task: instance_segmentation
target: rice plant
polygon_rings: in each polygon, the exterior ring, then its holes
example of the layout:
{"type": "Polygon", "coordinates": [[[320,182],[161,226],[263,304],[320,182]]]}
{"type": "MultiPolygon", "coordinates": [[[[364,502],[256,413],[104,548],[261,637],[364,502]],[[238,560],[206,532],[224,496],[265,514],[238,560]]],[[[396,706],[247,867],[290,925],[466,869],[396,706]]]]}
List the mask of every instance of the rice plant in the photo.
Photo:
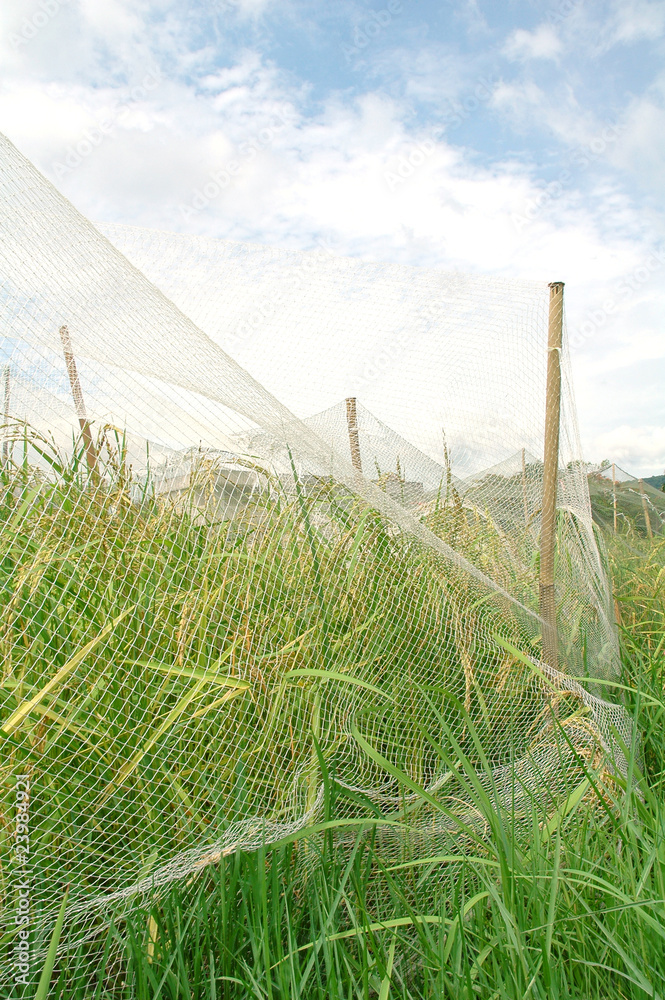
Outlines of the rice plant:
{"type": "MultiPolygon", "coordinates": [[[[665,857],[663,847],[662,547],[611,548],[626,654],[620,692],[644,739],[624,745],[626,772],[609,771],[592,725],[576,698],[545,690],[529,663],[538,646],[520,621],[422,548],[391,530],[378,513],[327,482],[286,491],[277,480],[231,518],[221,521],[191,491],[168,499],[153,492],[148,476],[139,492],[124,458],[122,438],[107,430],[96,444],[100,465],[93,482],[79,441],[67,462],[44,441],[24,433],[21,459],[2,468],[0,553],[3,669],[0,714],[5,735],[4,777],[17,767],[33,769],[38,786],[33,817],[36,885],[59,886],[76,870],[79,894],[92,899],[152,873],[178,852],[200,844],[202,862],[191,875],[127,905],[109,906],[76,947],[62,949],[52,974],[53,997],[551,997],[662,997],[665,979],[665,857]],[[294,812],[309,816],[310,827],[291,831],[280,842],[254,850],[204,851],[225,832],[261,814],[275,828],[294,812]]],[[[485,554],[496,545],[497,529],[490,523],[478,545],[485,554]]]]}

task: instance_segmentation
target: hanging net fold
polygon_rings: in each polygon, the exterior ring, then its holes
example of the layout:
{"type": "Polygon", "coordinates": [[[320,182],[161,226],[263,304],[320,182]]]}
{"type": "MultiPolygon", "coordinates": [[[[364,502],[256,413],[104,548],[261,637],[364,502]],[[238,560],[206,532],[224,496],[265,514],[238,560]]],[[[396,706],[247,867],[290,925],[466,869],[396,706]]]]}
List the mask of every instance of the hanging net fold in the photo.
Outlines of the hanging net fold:
{"type": "Polygon", "coordinates": [[[593,519],[602,528],[612,532],[631,533],[649,537],[662,532],[665,521],[665,493],[649,483],[637,478],[614,464],[609,463],[589,468],[588,481],[593,519]]]}
{"type": "MultiPolygon", "coordinates": [[[[618,653],[607,579],[596,544],[565,349],[556,532],[556,592],[559,670],[544,663],[538,601],[538,562],[542,498],[548,287],[106,225],[93,227],[4,137],[0,141],[2,441],[0,591],[2,601],[0,727],[3,809],[2,916],[10,962],[16,942],[17,866],[29,875],[33,960],[44,953],[66,883],[71,889],[62,948],[93,937],[113,908],[204,870],[225,854],[274,842],[322,817],[322,761],[340,788],[340,817],[396,813],[403,798],[383,760],[435,795],[461,802],[454,774],[442,770],[431,740],[472,749],[469,726],[477,734],[501,795],[540,795],[553,802],[579,772],[580,760],[621,762],[617,733],[629,743],[630,724],[622,708],[594,697],[592,680],[617,676],[618,653]],[[18,812],[30,821],[29,859],[14,837],[19,781],[30,786],[18,812]]],[[[451,834],[425,808],[411,827],[423,844],[451,834]]]]}

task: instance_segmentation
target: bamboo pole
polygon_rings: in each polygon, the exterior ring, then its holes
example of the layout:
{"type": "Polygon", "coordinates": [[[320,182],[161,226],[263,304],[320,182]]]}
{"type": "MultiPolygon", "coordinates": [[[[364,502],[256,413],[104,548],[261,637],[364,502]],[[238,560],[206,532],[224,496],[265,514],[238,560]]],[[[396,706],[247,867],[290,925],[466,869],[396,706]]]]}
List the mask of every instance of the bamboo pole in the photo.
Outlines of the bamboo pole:
{"type": "Polygon", "coordinates": [[[362,467],[357,420],[357,416],[356,397],[346,398],[346,409],[348,432],[349,436],[352,466],[360,473],[362,473],[362,467]]]}
{"type": "Polygon", "coordinates": [[[94,476],[96,469],[97,458],[87,415],[69,331],[67,326],[63,325],[59,330],[75,408],[85,445],[87,463],[90,473],[94,476]]]}
{"type": "Polygon", "coordinates": [[[3,420],[4,425],[3,434],[3,442],[2,449],[3,465],[6,466],[9,460],[9,450],[8,427],[10,407],[10,366],[6,365],[4,369],[3,378],[4,393],[3,420]]]}
{"type": "Polygon", "coordinates": [[[552,282],[550,288],[548,334],[546,404],[544,448],[543,492],[541,522],[539,608],[542,621],[543,660],[554,668],[558,668],[558,651],[554,573],[556,542],[556,510],[559,452],[561,389],[561,356],[563,325],[563,282],[552,282]]]}
{"type": "Polygon", "coordinates": [[[651,527],[649,514],[648,511],[648,504],[643,481],[640,477],[639,483],[641,495],[646,528],[648,537],[651,539],[653,538],[653,532],[651,527]]]}
{"type": "Polygon", "coordinates": [[[525,526],[528,526],[528,498],[527,491],[526,470],[525,449],[523,448],[521,452],[522,470],[522,480],[523,502],[525,526]]]}
{"type": "Polygon", "coordinates": [[[614,533],[617,534],[617,498],[616,485],[615,462],[612,465],[613,494],[613,513],[614,533]]]}

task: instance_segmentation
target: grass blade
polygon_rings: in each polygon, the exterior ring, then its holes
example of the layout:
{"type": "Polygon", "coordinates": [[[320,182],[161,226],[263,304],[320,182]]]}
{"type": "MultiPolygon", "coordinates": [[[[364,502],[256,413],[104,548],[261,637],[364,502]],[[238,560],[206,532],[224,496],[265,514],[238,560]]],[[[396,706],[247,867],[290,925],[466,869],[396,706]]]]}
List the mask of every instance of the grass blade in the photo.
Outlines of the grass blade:
{"type": "Polygon", "coordinates": [[[48,993],[60,938],[64,921],[66,906],[69,893],[69,886],[67,886],[53,932],[35,996],[35,1000],[46,1000],[48,993]]]}
{"type": "Polygon", "coordinates": [[[29,714],[33,708],[37,705],[72,673],[91,651],[97,647],[116,627],[120,622],[136,609],[136,605],[126,609],[103,629],[100,633],[77,652],[66,664],[61,667],[50,681],[39,691],[29,699],[23,702],[12,714],[1,728],[8,736],[16,729],[29,714]]]}

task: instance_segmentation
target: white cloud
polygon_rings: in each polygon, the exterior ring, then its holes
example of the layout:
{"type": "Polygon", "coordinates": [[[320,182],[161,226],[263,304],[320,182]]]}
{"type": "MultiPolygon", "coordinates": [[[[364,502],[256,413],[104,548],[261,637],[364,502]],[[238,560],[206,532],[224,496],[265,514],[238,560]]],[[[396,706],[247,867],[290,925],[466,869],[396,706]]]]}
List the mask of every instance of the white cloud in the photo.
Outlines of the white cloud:
{"type": "Polygon", "coordinates": [[[511,60],[517,60],[556,59],[562,48],[562,43],[557,33],[551,25],[541,24],[532,32],[521,29],[517,29],[508,37],[503,48],[504,55],[511,60]]]}
{"type": "Polygon", "coordinates": [[[644,476],[662,474],[665,469],[665,426],[655,426],[651,425],[635,426],[623,424],[596,436],[594,442],[595,452],[605,458],[609,458],[626,470],[635,474],[634,470],[644,476]]]}
{"type": "Polygon", "coordinates": [[[84,25],[89,27],[97,35],[102,36],[110,41],[123,39],[128,36],[138,35],[143,27],[144,21],[140,14],[140,7],[144,8],[143,13],[146,13],[146,6],[133,0],[106,0],[102,3],[97,0],[78,0],[79,9],[84,25]]]}
{"type": "Polygon", "coordinates": [[[222,6],[227,6],[236,9],[239,15],[244,18],[257,18],[266,11],[269,6],[273,5],[276,0],[222,0],[222,6]]]}
{"type": "Polygon", "coordinates": [[[546,97],[545,93],[531,80],[524,80],[507,82],[502,79],[494,88],[490,102],[491,108],[496,111],[514,128],[521,129],[525,127],[532,128],[535,122],[541,122],[545,119],[546,97]]]}
{"type": "MultiPolygon", "coordinates": [[[[653,236],[645,218],[609,183],[581,194],[570,181],[550,197],[527,163],[482,163],[473,151],[453,144],[457,133],[432,133],[432,126],[412,124],[410,98],[384,93],[327,96],[313,113],[307,102],[306,84],[282,73],[254,50],[239,51],[224,69],[214,65],[207,50],[192,50],[174,18],[158,29],[148,22],[146,7],[117,2],[107,11],[81,18],[72,4],[42,30],[49,43],[39,72],[34,68],[41,41],[37,37],[6,70],[0,90],[0,127],[89,217],[306,248],[325,238],[335,252],[507,276],[566,281],[569,325],[574,331],[615,292],[617,285],[641,265],[653,236]],[[86,140],[90,148],[66,174],[57,176],[56,164],[86,140]],[[135,89],[159,60],[170,67],[154,88],[135,89]],[[113,125],[96,146],[85,138],[106,119],[113,125]],[[116,81],[107,66],[116,59],[123,72],[116,81]],[[525,226],[516,223],[530,205],[536,208],[525,226]],[[211,177],[228,175],[215,195],[211,177]],[[48,62],[57,48],[59,63],[48,62]]],[[[665,295],[665,281],[660,271],[575,350],[578,396],[589,458],[607,457],[602,435],[608,427],[659,426],[660,413],[635,416],[631,410],[641,379],[630,367],[634,360],[657,357],[665,295]],[[609,408],[600,379],[626,367],[629,392],[609,408]]],[[[635,106],[628,131],[608,154],[648,169],[658,178],[660,96],[655,92],[635,106]]],[[[550,95],[532,82],[500,83],[482,106],[514,121],[541,121],[550,95]]],[[[547,120],[558,135],[593,136],[593,115],[577,107],[572,93],[547,120]]],[[[556,55],[552,35],[538,31],[513,35],[514,50],[538,59],[556,55]]],[[[423,63],[418,97],[423,100],[437,65],[429,57],[423,63]]],[[[453,94],[463,80],[456,67],[446,74],[453,94]]],[[[631,469],[642,472],[636,451],[631,469]]],[[[15,56],[4,35],[5,56],[15,56]]]]}
{"type": "Polygon", "coordinates": [[[599,162],[602,156],[609,156],[618,136],[624,128],[613,119],[599,118],[589,106],[580,106],[573,87],[566,81],[551,90],[541,88],[527,74],[508,81],[503,78],[493,89],[490,105],[502,116],[507,124],[523,133],[528,132],[532,135],[554,135],[566,150],[581,146],[580,153],[590,154],[594,162],[599,162]],[[596,150],[602,147],[602,154],[596,150]]]}
{"type": "Polygon", "coordinates": [[[665,79],[661,79],[659,87],[652,88],[650,93],[633,100],[625,115],[625,125],[620,138],[611,152],[614,163],[631,174],[640,186],[661,195],[663,186],[663,164],[665,157],[665,79]]]}
{"type": "Polygon", "coordinates": [[[619,0],[615,2],[613,14],[608,23],[607,36],[608,44],[630,43],[645,39],[657,39],[665,33],[665,3],[661,0],[619,0]]]}

